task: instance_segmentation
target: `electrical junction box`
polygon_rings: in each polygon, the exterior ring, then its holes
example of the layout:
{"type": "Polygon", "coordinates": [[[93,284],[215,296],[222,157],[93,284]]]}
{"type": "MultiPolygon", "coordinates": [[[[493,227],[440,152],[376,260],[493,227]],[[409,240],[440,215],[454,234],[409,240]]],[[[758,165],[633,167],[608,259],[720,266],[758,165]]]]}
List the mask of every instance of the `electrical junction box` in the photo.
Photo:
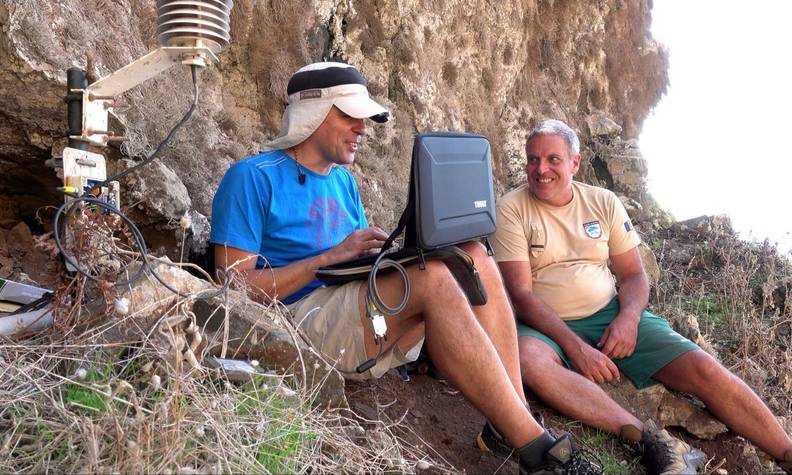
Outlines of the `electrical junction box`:
{"type": "Polygon", "coordinates": [[[81,191],[89,185],[89,181],[98,182],[102,182],[107,178],[105,159],[103,155],[69,147],[66,147],[63,152],[63,165],[64,185],[77,188],[81,191]]]}

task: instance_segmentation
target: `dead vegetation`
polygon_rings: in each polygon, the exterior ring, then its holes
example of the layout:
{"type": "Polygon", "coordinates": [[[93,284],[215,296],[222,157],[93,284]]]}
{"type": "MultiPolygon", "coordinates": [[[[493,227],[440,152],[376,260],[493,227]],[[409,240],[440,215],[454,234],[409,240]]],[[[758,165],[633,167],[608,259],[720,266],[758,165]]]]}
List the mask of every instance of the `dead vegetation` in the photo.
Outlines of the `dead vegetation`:
{"type": "Polygon", "coordinates": [[[653,233],[647,240],[657,256],[661,272],[661,280],[653,292],[653,309],[677,322],[695,315],[700,331],[712,345],[725,366],[746,381],[781,419],[789,432],[792,412],[792,336],[789,331],[792,320],[792,301],[788,298],[792,287],[792,263],[768,242],[748,242],[740,240],[726,216],[698,218],[675,224],[667,229],[653,233]]]}
{"type": "MultiPolygon", "coordinates": [[[[403,444],[392,424],[364,420],[349,410],[323,410],[315,404],[319,387],[310,387],[288,370],[284,373],[263,371],[243,384],[230,383],[221,371],[209,369],[203,362],[211,343],[207,330],[197,325],[190,298],[169,294],[165,300],[132,307],[105,278],[66,277],[64,272],[56,291],[53,328],[40,334],[0,339],[0,473],[146,472],[167,473],[262,473],[413,472],[417,464],[431,463],[439,473],[447,471],[432,461],[424,450],[403,444]],[[127,333],[137,325],[135,337],[122,343],[106,337],[124,325],[127,333]],[[139,323],[149,321],[154,311],[154,326],[145,327],[139,323]]],[[[52,243],[41,239],[41,245],[51,250],[52,243]]]]}

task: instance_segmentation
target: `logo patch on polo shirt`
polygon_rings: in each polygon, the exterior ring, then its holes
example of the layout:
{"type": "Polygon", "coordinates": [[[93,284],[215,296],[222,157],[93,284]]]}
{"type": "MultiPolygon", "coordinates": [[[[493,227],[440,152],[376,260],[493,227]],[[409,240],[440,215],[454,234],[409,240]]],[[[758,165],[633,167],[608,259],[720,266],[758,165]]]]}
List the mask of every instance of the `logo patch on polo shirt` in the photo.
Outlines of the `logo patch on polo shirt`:
{"type": "Polygon", "coordinates": [[[598,239],[602,234],[602,230],[599,221],[591,221],[593,222],[584,223],[583,226],[585,232],[590,238],[594,239],[598,239]]]}
{"type": "Polygon", "coordinates": [[[632,228],[630,223],[629,221],[625,221],[624,223],[624,227],[626,232],[630,232],[632,228]]]}

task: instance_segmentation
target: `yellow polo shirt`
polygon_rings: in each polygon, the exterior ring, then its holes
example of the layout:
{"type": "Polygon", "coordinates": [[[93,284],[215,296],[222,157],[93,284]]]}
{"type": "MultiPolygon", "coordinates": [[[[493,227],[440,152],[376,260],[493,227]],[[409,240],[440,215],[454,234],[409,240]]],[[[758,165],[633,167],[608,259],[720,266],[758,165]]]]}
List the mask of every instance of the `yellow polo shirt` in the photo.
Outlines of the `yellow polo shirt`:
{"type": "Polygon", "coordinates": [[[620,200],[610,190],[572,181],[573,200],[565,206],[554,207],[535,199],[528,189],[528,185],[524,185],[504,195],[498,203],[497,228],[492,244],[497,261],[527,261],[531,264],[533,292],[563,319],[572,320],[587,317],[604,307],[616,295],[615,280],[607,265],[610,255],[618,255],[637,247],[640,240],[620,200]]]}

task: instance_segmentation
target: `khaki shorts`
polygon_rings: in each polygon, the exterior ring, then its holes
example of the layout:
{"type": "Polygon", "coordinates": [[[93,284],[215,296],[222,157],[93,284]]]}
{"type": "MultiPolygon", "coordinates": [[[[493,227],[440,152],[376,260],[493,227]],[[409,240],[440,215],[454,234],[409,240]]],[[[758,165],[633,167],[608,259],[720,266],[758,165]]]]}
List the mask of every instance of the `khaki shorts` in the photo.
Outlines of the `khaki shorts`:
{"type": "Polygon", "coordinates": [[[398,344],[394,344],[390,349],[385,351],[377,363],[370,369],[362,373],[357,373],[355,369],[368,359],[365,352],[363,328],[361,321],[358,297],[361,286],[360,280],[338,286],[320,287],[298,301],[286,306],[292,314],[292,320],[329,364],[339,370],[346,379],[363,380],[373,377],[379,378],[390,369],[417,360],[423,343],[423,339],[406,353],[402,352],[398,344]]]}

